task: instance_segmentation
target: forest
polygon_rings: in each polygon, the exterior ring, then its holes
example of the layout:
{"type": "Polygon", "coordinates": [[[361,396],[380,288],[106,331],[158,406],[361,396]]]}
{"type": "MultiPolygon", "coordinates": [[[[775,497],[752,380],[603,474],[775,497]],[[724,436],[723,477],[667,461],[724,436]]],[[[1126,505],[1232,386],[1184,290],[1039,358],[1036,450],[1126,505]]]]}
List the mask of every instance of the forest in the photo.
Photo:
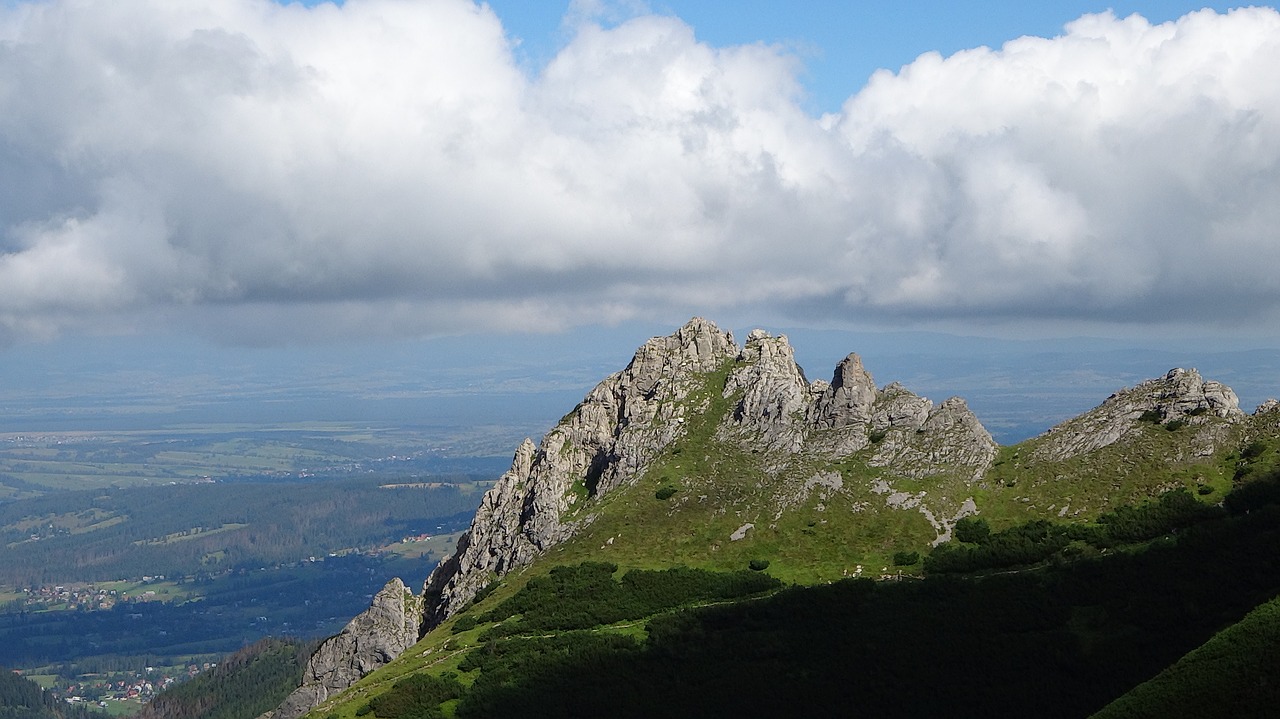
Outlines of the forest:
{"type": "Polygon", "coordinates": [[[0,719],[104,719],[106,715],[92,710],[83,705],[74,705],[63,702],[35,683],[13,673],[0,665],[0,719]]]}
{"type": "Polygon", "coordinates": [[[137,719],[234,719],[258,716],[276,707],[299,683],[307,660],[319,642],[303,642],[293,639],[272,637],[261,640],[226,657],[214,668],[185,683],[174,686],[151,702],[137,715],[137,719]]]}

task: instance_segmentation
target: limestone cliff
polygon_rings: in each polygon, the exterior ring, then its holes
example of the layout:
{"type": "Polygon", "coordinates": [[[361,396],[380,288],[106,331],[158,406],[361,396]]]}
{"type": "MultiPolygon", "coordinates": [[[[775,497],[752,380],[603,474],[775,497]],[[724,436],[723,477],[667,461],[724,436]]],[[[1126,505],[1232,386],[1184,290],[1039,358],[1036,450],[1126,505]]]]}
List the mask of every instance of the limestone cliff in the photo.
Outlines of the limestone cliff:
{"type": "Polygon", "coordinates": [[[470,600],[489,580],[531,562],[538,554],[568,538],[589,516],[571,521],[568,511],[590,496],[602,496],[634,476],[679,434],[687,413],[695,409],[685,400],[706,374],[716,371],[737,356],[739,350],[732,336],[705,320],[696,317],[671,336],[651,339],[640,347],[627,367],[598,384],[574,410],[546,435],[538,448],[527,439],[517,451],[511,468],[484,497],[476,516],[451,557],[430,574],[423,591],[427,601],[427,627],[433,626],[470,600]]]}
{"type": "Polygon", "coordinates": [[[397,577],[378,592],[369,608],[349,622],[340,633],[322,643],[310,659],[304,673],[302,684],[269,716],[273,719],[296,719],[328,698],[355,684],[361,678],[392,660],[418,641],[422,621],[423,601],[408,589],[397,577]]]}

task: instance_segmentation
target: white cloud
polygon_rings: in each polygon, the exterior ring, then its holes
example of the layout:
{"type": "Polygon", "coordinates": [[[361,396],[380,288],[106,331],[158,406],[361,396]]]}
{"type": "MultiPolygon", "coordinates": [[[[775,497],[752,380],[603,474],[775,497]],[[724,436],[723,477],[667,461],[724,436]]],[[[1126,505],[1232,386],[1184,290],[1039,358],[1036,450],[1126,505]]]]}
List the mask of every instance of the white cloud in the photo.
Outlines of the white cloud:
{"type": "Polygon", "coordinates": [[[176,322],[244,336],[453,331],[736,312],[835,318],[964,318],[1147,322],[1178,316],[1208,322],[1280,309],[1280,19],[1274,10],[1203,11],[1157,27],[1138,17],[1085,16],[1054,39],[1020,38],[1000,49],[923,56],[897,74],[882,71],[835,116],[811,118],[800,109],[799,61],[768,45],[709,48],[676,18],[643,15],[605,29],[589,3],[575,8],[576,36],[535,78],[519,70],[499,19],[488,8],[460,0],[356,0],[308,9],[260,0],[48,0],[0,8],[0,299],[0,334],[25,335],[88,327],[176,322]]]}

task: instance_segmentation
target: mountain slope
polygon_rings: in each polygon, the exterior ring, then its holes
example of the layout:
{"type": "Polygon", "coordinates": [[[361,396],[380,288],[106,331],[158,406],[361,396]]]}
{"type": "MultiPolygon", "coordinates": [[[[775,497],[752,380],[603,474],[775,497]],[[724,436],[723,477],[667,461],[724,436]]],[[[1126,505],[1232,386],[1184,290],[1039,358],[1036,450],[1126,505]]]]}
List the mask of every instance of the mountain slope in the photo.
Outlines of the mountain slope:
{"type": "Polygon", "coordinates": [[[1132,719],[1177,716],[1227,716],[1240,718],[1274,716],[1280,703],[1280,597],[1260,606],[1239,622],[1222,631],[1152,679],[1136,687],[1095,715],[1095,719],[1132,719]]]}
{"type": "MultiPolygon", "coordinates": [[[[787,582],[812,584],[852,577],[896,575],[895,560],[913,572],[913,558],[951,540],[957,521],[978,514],[995,530],[1038,519],[1080,523],[1176,487],[1188,488],[1205,501],[1217,502],[1238,476],[1279,444],[1275,404],[1246,417],[1230,389],[1183,369],[1117,393],[1091,411],[1018,446],[1000,448],[958,397],[936,404],[895,383],[878,388],[855,354],[838,364],[830,381],[808,382],[786,339],[756,330],[742,347],[708,321],[695,318],[670,337],[654,338],[641,347],[628,367],[603,381],[536,446],[528,440],[518,449],[511,468],[487,495],[453,556],[434,571],[423,588],[425,640],[408,652],[399,672],[432,666],[432,673],[460,667],[476,635],[461,634],[462,645],[445,635],[459,614],[470,621],[557,567],[591,560],[614,563],[620,573],[681,565],[726,573],[755,567],[787,582]]],[[[357,684],[357,691],[385,692],[389,674],[357,684]]],[[[306,708],[304,701],[278,716],[289,718],[306,708]]]]}
{"type": "Polygon", "coordinates": [[[104,712],[100,712],[83,703],[71,704],[60,701],[33,681],[20,676],[0,666],[0,719],[101,719],[107,716],[104,712]]]}
{"type": "MultiPolygon", "coordinates": [[[[392,719],[409,707],[436,710],[442,700],[415,701],[404,685],[428,676],[453,687],[447,704],[458,717],[721,716],[833,715],[886,717],[947,716],[1085,717],[1241,618],[1260,602],[1280,593],[1280,564],[1273,560],[1280,533],[1280,474],[1245,485],[1266,489],[1251,498],[1232,492],[1229,510],[1208,508],[1200,519],[1154,541],[1118,546],[1102,555],[980,575],[944,575],[913,581],[848,580],[720,601],[694,601],[692,606],[637,621],[607,610],[583,620],[582,607],[629,607],[626,585],[655,587],[652,577],[631,581],[634,570],[610,581],[609,566],[561,566],[530,578],[518,592],[505,584],[316,715],[321,717],[392,719]]],[[[1264,663],[1254,675],[1275,680],[1275,667],[1264,663]]],[[[1229,716],[1215,710],[1199,716],[1229,716]]]]}
{"type": "Polygon", "coordinates": [[[286,697],[299,682],[305,662],[315,645],[294,640],[268,638],[259,641],[228,656],[212,669],[190,680],[164,690],[137,714],[138,719],[232,719],[243,716],[255,716],[273,707],[286,697]]]}

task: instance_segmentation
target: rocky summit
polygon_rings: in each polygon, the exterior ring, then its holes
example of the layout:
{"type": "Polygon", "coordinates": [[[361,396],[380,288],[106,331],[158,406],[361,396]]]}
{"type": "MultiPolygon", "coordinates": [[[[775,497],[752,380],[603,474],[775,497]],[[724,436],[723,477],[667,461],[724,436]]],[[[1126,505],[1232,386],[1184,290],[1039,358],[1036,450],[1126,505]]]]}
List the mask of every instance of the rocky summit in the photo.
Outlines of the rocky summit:
{"type": "Polygon", "coordinates": [[[1197,487],[1201,494],[1229,488],[1236,455],[1228,454],[1262,431],[1274,432],[1280,412],[1273,402],[1246,416],[1230,388],[1182,368],[1113,395],[1100,406],[1017,446],[1000,448],[960,397],[934,402],[895,382],[879,387],[855,353],[839,362],[829,380],[807,380],[786,337],[754,329],[742,345],[707,319],[694,318],[670,336],[648,340],[625,368],[602,381],[537,444],[527,439],[516,449],[511,467],[486,494],[454,553],[430,574],[419,598],[395,581],[379,594],[370,610],[321,647],[308,668],[305,683],[276,713],[276,719],[291,719],[345,688],[460,611],[497,580],[543,564],[601,560],[629,567],[693,566],[721,571],[764,566],[784,582],[817,583],[845,577],[894,575],[893,560],[950,541],[958,520],[974,515],[1005,523],[1041,518],[1091,519],[1119,502],[1139,500],[1176,486],[1197,487]]]}
{"type": "MultiPolygon", "coordinates": [[[[808,382],[786,337],[753,330],[744,347],[709,321],[696,317],[670,337],[652,339],[640,348],[627,368],[603,381],[535,447],[528,440],[518,449],[512,467],[485,497],[475,519],[453,555],[426,580],[427,630],[458,609],[494,578],[533,561],[538,555],[578,534],[599,519],[594,507],[620,488],[635,482],[682,445],[696,439],[699,451],[743,455],[760,491],[739,497],[733,514],[744,519],[737,527],[775,525],[784,511],[807,501],[816,488],[921,512],[942,539],[973,502],[960,488],[948,496],[901,498],[891,479],[935,477],[979,481],[996,456],[996,443],[961,399],[955,397],[937,405],[894,383],[879,391],[855,354],[837,365],[831,381],[808,382]],[[879,483],[868,482],[855,493],[834,466],[862,454],[867,465],[886,470],[879,483]],[[710,425],[710,437],[690,437],[710,425]]],[[[685,474],[679,480],[686,496],[707,478],[685,474]]]]}

